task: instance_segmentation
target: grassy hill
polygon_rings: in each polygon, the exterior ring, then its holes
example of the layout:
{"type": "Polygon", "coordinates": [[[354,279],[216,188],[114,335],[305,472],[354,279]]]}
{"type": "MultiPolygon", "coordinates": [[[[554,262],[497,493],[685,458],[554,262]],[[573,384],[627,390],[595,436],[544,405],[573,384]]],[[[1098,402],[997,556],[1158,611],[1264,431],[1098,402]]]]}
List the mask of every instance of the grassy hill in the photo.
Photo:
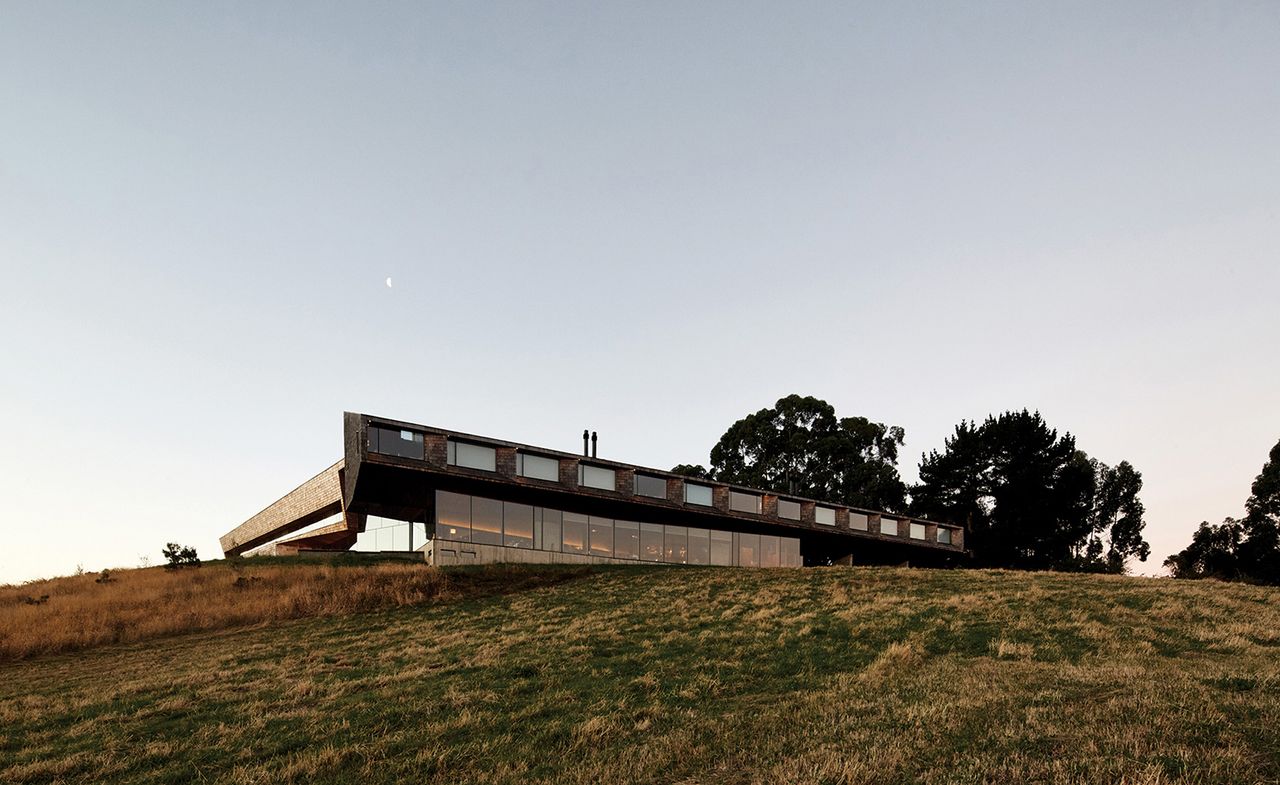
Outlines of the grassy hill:
{"type": "MultiPolygon", "coordinates": [[[[1280,591],[1256,587],[1149,579],[998,572],[853,568],[762,570],[699,568],[542,568],[445,571],[415,566],[434,588],[390,610],[350,612],[327,606],[314,610],[326,615],[186,634],[160,629],[160,638],[0,663],[0,782],[376,782],[1081,783],[1259,783],[1280,781],[1280,591]]],[[[291,576],[299,583],[348,580],[370,568],[297,566],[291,576]]],[[[279,583],[241,581],[239,592],[282,592],[279,583]]],[[[217,583],[217,569],[204,568],[202,579],[217,583]]],[[[53,599],[35,610],[57,613],[53,599]]]]}

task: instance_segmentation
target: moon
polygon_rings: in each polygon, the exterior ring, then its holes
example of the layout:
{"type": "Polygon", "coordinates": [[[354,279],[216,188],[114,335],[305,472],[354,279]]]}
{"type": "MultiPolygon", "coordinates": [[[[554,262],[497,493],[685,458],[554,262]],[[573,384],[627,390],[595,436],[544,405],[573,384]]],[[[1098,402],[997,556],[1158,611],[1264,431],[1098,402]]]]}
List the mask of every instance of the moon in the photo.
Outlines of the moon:
{"type": "Polygon", "coordinates": [[[392,279],[391,277],[387,277],[385,281],[387,288],[392,288],[392,279]]]}

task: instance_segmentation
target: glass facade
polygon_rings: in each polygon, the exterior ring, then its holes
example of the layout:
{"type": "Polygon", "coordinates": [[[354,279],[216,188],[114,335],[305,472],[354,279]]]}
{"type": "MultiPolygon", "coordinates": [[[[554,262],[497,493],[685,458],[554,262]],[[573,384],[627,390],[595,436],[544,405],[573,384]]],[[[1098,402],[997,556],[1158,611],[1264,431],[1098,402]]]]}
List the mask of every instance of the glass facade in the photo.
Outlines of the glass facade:
{"type": "Polygon", "coordinates": [[[882,535],[898,536],[898,523],[896,519],[884,517],[880,517],[879,530],[882,535]]]}
{"type": "Polygon", "coordinates": [[[688,562],[688,532],[687,527],[666,525],[664,533],[664,561],[668,563],[684,564],[688,562]]]}
{"type": "Polygon", "coordinates": [[[491,472],[496,471],[496,452],[494,448],[457,441],[450,439],[447,444],[447,460],[448,464],[466,468],[472,468],[491,472]]]}
{"type": "Polygon", "coordinates": [[[640,523],[640,556],[641,560],[661,562],[663,558],[663,526],[658,524],[640,523]]]}
{"type": "Polygon", "coordinates": [[[734,511],[758,514],[762,513],[762,497],[758,495],[732,490],[729,493],[730,509],[734,511]]]}
{"type": "Polygon", "coordinates": [[[685,487],[685,503],[690,504],[704,506],[713,506],[713,489],[709,486],[694,484],[686,482],[685,487]]]}
{"type": "MultiPolygon", "coordinates": [[[[618,520],[436,490],[436,535],[438,539],[674,564],[735,566],[801,567],[800,541],[795,538],[618,520]]],[[[413,547],[420,548],[426,541],[426,524],[414,524],[413,547]]],[[[407,522],[391,522],[404,528],[402,538],[408,543],[409,531],[407,522]]],[[[370,550],[401,549],[372,546],[370,550]]],[[[395,545],[400,540],[388,539],[388,543],[395,545]]]]}
{"type": "Polygon", "coordinates": [[[579,485],[585,487],[616,491],[616,475],[615,470],[579,463],[579,485]]]}
{"type": "Polygon", "coordinates": [[[436,511],[437,535],[446,539],[462,541],[466,542],[471,541],[471,496],[441,491],[436,492],[436,511]]]}
{"type": "Polygon", "coordinates": [[[689,527],[688,532],[688,564],[701,565],[710,564],[710,530],[689,527]]]}
{"type": "Polygon", "coordinates": [[[592,516],[589,519],[589,550],[592,555],[610,557],[614,556],[614,520],[592,516]]]}
{"type": "Polygon", "coordinates": [[[472,542],[476,543],[498,545],[502,544],[503,502],[482,497],[472,497],[471,511],[472,515],[472,542]]]}
{"type": "Polygon", "coordinates": [[[369,452],[421,460],[424,459],[424,444],[423,435],[409,430],[392,429],[375,426],[369,426],[367,432],[369,452]]]}
{"type": "Polygon", "coordinates": [[[559,482],[559,460],[552,458],[530,454],[522,453],[517,453],[517,472],[519,476],[553,482],[559,482]]]}
{"type": "Polygon", "coordinates": [[[850,529],[861,531],[868,531],[868,516],[864,514],[851,511],[849,513],[849,523],[850,529]]]}
{"type": "Polygon", "coordinates": [[[638,522],[623,521],[619,520],[614,522],[614,557],[625,559],[638,559],[640,555],[640,531],[638,522]]]}
{"type": "Polygon", "coordinates": [[[792,566],[797,567],[802,566],[798,539],[782,537],[780,540],[781,562],[783,566],[792,566]]]}
{"type": "Polygon", "coordinates": [[[666,499],[667,484],[665,479],[655,476],[636,473],[634,480],[634,493],[637,495],[662,499],[666,499]]]}
{"type": "Polygon", "coordinates": [[[775,536],[760,535],[760,567],[776,567],[780,566],[780,538],[775,536]]]}
{"type": "Polygon", "coordinates": [[[801,503],[784,499],[778,499],[777,515],[781,518],[799,521],[801,518],[801,503]]]}
{"type": "Polygon", "coordinates": [[[555,510],[538,508],[541,515],[541,527],[542,535],[539,547],[544,550],[559,552],[562,548],[562,512],[555,510]]]}
{"type": "Polygon", "coordinates": [[[503,502],[503,532],[502,541],[505,546],[510,547],[530,548],[534,547],[534,510],[532,506],[508,502],[503,502]]]}
{"type": "Polygon", "coordinates": [[[357,534],[357,540],[350,550],[371,552],[382,551],[411,551],[422,547],[427,541],[427,529],[425,523],[400,520],[375,516],[368,516],[364,531],[357,534]]]}
{"type": "Polygon", "coordinates": [[[915,539],[922,540],[926,539],[926,526],[923,524],[911,522],[910,524],[909,533],[910,538],[915,539]]]}
{"type": "Polygon", "coordinates": [[[835,525],[835,509],[821,506],[815,506],[815,522],[819,524],[833,526],[835,525]]]}
{"type": "MultiPolygon", "coordinates": [[[[733,541],[734,533],[718,530],[710,530],[710,564],[718,566],[729,566],[734,564],[733,541]]],[[[797,554],[799,542],[795,539],[797,554]]]]}
{"type": "Polygon", "coordinates": [[[587,549],[589,521],[588,516],[566,512],[562,516],[562,552],[585,554],[587,549]]]}

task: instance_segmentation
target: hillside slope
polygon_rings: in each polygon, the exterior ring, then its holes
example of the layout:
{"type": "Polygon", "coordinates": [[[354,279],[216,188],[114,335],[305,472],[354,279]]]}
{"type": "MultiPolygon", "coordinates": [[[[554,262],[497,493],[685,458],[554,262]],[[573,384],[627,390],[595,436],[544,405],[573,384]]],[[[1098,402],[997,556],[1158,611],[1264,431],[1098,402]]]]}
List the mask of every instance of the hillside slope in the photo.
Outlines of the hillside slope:
{"type": "Polygon", "coordinates": [[[1146,579],[995,572],[852,568],[785,570],[640,568],[598,569],[552,586],[386,611],[290,621],[237,632],[201,633],[0,665],[0,782],[638,782],[1007,783],[1011,782],[1258,783],[1280,780],[1280,592],[1256,587],[1146,579]]]}

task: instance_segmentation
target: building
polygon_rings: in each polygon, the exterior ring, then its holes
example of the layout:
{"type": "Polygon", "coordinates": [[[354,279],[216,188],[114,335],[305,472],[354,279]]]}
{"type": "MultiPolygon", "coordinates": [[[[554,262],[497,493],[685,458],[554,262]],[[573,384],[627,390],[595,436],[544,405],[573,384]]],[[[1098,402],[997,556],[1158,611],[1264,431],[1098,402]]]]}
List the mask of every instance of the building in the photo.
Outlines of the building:
{"type": "Polygon", "coordinates": [[[517,562],[596,563],[654,562],[764,567],[864,563],[947,564],[964,554],[964,531],[956,526],[688,477],[598,458],[586,449],[579,455],[355,413],[345,413],[343,458],[220,538],[226,556],[364,550],[418,554],[430,564],[517,562]]]}

